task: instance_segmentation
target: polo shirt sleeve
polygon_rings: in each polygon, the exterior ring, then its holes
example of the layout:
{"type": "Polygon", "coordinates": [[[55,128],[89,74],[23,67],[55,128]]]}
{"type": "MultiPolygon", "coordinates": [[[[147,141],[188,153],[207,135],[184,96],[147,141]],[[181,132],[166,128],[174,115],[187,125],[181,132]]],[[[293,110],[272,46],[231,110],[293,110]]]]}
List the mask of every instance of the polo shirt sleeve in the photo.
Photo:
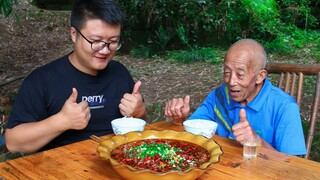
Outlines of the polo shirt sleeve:
{"type": "Polygon", "coordinates": [[[196,110],[188,119],[188,120],[195,119],[199,119],[214,120],[214,115],[213,106],[215,102],[214,91],[212,91],[206,98],[205,100],[196,110]]]}
{"type": "Polygon", "coordinates": [[[280,109],[279,115],[279,119],[277,127],[275,133],[275,148],[280,151],[288,154],[295,155],[302,155],[306,154],[306,149],[304,136],[301,119],[300,117],[300,113],[298,105],[295,103],[288,103],[287,105],[280,109]]]}

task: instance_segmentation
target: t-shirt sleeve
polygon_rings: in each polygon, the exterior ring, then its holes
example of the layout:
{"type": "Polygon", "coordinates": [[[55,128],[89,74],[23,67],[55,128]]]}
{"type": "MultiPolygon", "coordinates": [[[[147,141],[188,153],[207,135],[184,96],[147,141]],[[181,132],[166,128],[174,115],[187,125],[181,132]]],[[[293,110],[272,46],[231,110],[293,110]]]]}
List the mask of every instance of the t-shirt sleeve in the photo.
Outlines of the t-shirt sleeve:
{"type": "Polygon", "coordinates": [[[45,99],[43,95],[43,87],[40,86],[41,82],[40,84],[41,79],[40,78],[36,78],[32,72],[24,81],[21,86],[18,93],[15,98],[14,103],[14,105],[12,111],[11,111],[8,123],[7,128],[12,128],[20,124],[25,123],[38,121],[43,119],[47,116],[46,114],[46,110],[45,99]]]}
{"type": "Polygon", "coordinates": [[[282,114],[280,111],[280,117],[279,123],[277,126],[275,134],[275,141],[276,149],[282,152],[293,155],[302,155],[306,154],[306,149],[304,135],[298,105],[295,103],[289,103],[286,107],[282,109],[282,114]]]}

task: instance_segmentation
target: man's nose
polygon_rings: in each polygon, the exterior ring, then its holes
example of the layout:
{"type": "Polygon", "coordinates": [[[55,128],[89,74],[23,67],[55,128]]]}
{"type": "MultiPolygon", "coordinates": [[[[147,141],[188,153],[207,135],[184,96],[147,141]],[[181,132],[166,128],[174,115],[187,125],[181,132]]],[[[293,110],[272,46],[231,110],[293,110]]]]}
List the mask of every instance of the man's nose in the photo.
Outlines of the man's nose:
{"type": "Polygon", "coordinates": [[[107,44],[104,48],[99,51],[99,53],[105,54],[109,54],[111,52],[108,47],[107,44]]]}
{"type": "Polygon", "coordinates": [[[228,85],[229,84],[231,86],[237,85],[238,80],[236,76],[235,75],[231,75],[229,79],[228,85]]]}

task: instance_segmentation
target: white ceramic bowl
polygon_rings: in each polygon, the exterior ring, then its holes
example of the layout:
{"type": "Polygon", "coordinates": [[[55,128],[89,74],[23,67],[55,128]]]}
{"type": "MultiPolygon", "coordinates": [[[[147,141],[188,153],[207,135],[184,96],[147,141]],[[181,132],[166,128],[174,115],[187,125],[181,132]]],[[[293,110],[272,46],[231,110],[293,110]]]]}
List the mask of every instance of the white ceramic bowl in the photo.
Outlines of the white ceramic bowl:
{"type": "Polygon", "coordinates": [[[185,131],[195,134],[201,135],[206,137],[209,138],[213,137],[214,133],[215,134],[218,124],[216,122],[209,120],[197,119],[193,119],[191,120],[187,120],[183,122],[183,124],[185,131]]]}
{"type": "Polygon", "coordinates": [[[125,134],[129,132],[136,131],[143,131],[146,124],[146,122],[142,119],[130,117],[122,117],[124,118],[120,118],[112,120],[111,123],[113,130],[114,134],[119,135],[125,134]]]}

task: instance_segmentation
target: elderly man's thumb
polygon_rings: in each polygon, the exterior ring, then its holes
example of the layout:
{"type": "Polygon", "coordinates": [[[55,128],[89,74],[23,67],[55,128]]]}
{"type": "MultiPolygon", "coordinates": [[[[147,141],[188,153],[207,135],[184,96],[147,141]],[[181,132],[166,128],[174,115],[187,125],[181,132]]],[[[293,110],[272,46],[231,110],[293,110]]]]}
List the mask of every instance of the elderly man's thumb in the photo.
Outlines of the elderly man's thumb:
{"type": "Polygon", "coordinates": [[[246,113],[245,109],[241,109],[240,112],[239,117],[240,115],[240,122],[244,122],[248,120],[246,118],[246,113]]]}

